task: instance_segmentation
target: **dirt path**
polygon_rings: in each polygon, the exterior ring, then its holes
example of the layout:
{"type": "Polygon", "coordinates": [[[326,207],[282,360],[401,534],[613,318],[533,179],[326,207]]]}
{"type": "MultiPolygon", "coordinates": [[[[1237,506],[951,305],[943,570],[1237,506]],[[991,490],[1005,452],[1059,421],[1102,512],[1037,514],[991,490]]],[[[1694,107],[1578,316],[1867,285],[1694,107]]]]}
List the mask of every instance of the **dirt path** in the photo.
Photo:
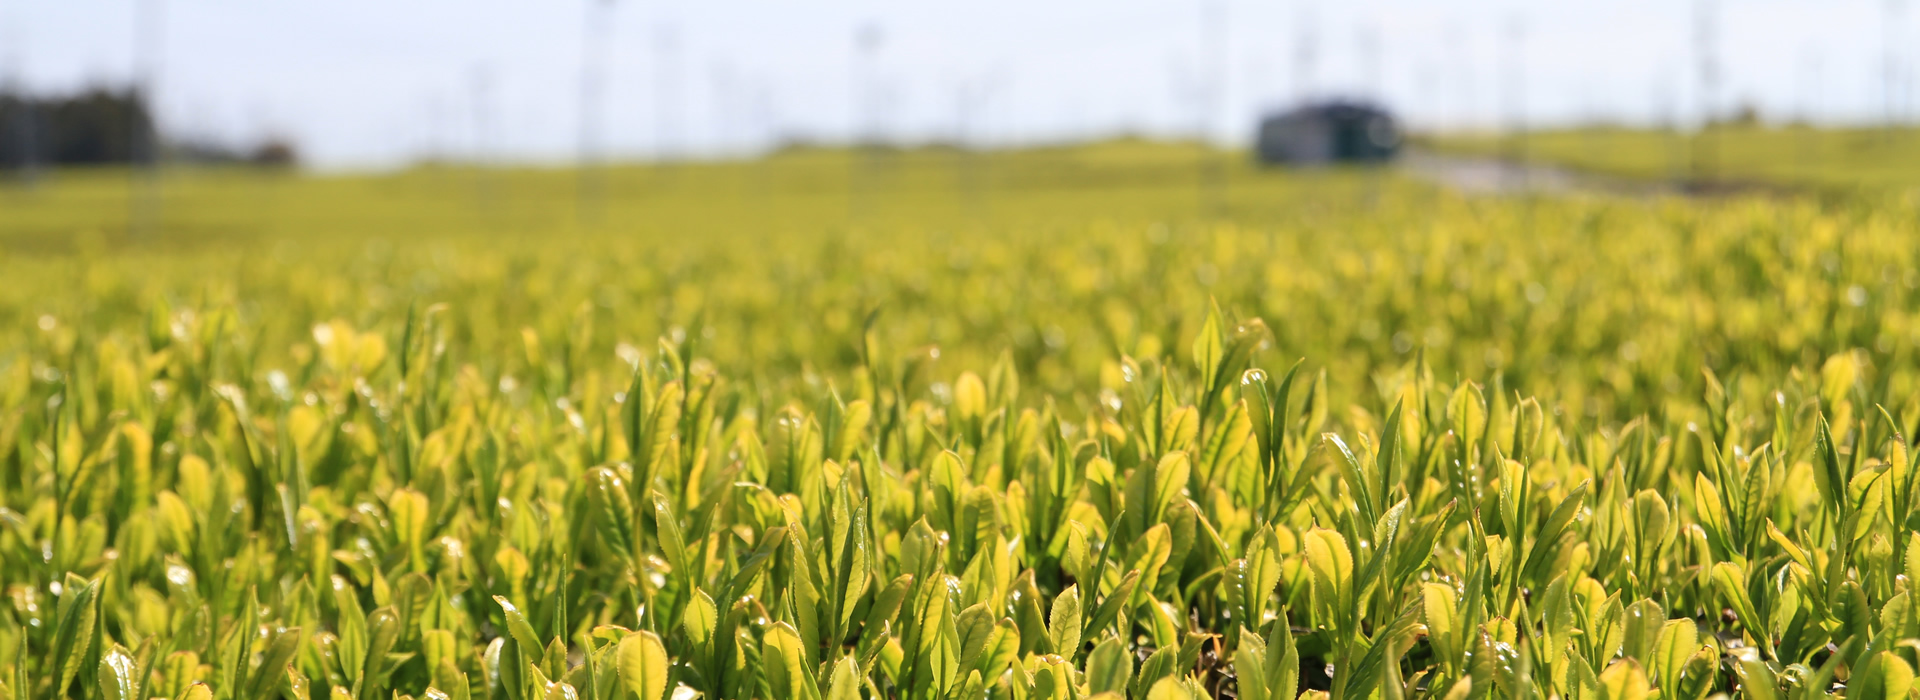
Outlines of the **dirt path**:
{"type": "Polygon", "coordinates": [[[1515,162],[1494,158],[1446,155],[1423,151],[1410,151],[1402,155],[1397,166],[1406,172],[1469,193],[1503,195],[1526,194],[1575,194],[1580,193],[1640,197],[1686,194],[1682,190],[1663,183],[1634,181],[1591,174],[1548,165],[1515,162]]]}

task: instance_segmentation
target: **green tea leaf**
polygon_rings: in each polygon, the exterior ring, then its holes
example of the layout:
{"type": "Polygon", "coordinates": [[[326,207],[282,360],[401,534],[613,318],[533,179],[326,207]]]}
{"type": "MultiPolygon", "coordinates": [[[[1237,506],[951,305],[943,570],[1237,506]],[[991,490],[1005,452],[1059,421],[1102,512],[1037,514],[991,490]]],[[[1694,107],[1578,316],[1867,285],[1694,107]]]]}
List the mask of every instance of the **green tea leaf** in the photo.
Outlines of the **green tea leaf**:
{"type": "Polygon", "coordinates": [[[851,656],[843,658],[835,664],[827,694],[825,700],[860,700],[861,674],[856,660],[851,656]]]}
{"type": "Polygon", "coordinates": [[[1217,307],[1210,308],[1203,325],[1194,338],[1191,350],[1193,359],[1200,373],[1201,388],[1210,389],[1216,387],[1224,354],[1222,342],[1222,324],[1217,307]]]}
{"type": "Polygon", "coordinates": [[[696,590],[683,612],[682,625],[689,639],[698,644],[706,644],[711,639],[718,622],[718,612],[712,599],[703,591],[696,590]]]}
{"type": "Polygon", "coordinates": [[[650,632],[639,631],[628,635],[619,642],[616,653],[616,665],[618,677],[627,697],[643,700],[663,700],[666,696],[666,689],[669,671],[669,656],[659,637],[650,632]]]}
{"type": "MultiPolygon", "coordinates": [[[[1243,626],[1239,633],[1239,645],[1234,655],[1233,666],[1236,682],[1236,697],[1242,700],[1270,700],[1268,681],[1265,675],[1267,650],[1264,642],[1243,626]]],[[[1090,656],[1089,663],[1089,675],[1092,674],[1093,660],[1090,656]]]]}
{"type": "Polygon", "coordinates": [[[96,602],[99,591],[99,581],[81,578],[69,572],[65,577],[56,613],[57,621],[50,660],[57,674],[54,686],[56,696],[63,696],[84,664],[95,639],[97,612],[96,602]]]}
{"type": "Polygon", "coordinates": [[[1153,684],[1146,695],[1147,700],[1200,700],[1198,696],[1180,679],[1176,677],[1165,677],[1153,684]]]}
{"type": "Polygon", "coordinates": [[[1697,625],[1693,620],[1681,618],[1668,621],[1661,629],[1655,650],[1655,666],[1663,692],[1663,697],[1675,697],[1679,684],[1679,678],[1689,659],[1699,647],[1697,625]]]}
{"type": "Polygon", "coordinates": [[[1279,544],[1271,529],[1262,528],[1247,548],[1246,558],[1239,564],[1239,581],[1243,603],[1241,623],[1257,631],[1263,625],[1267,605],[1279,583],[1282,573],[1279,544]]]}
{"type": "Polygon", "coordinates": [[[606,544],[616,552],[629,556],[633,554],[632,539],[634,531],[634,511],[627,486],[612,469],[598,467],[588,472],[587,496],[594,510],[593,517],[597,532],[606,544]]]}
{"type": "Polygon", "coordinates": [[[1758,658],[1750,658],[1742,660],[1736,668],[1739,672],[1741,681],[1740,690],[1748,698],[1755,700],[1780,700],[1780,686],[1778,678],[1765,661],[1758,658]]]}
{"type": "Polygon", "coordinates": [[[1714,565],[1712,572],[1712,579],[1721,597],[1734,612],[1745,630],[1759,642],[1765,643],[1769,634],[1764,620],[1758,615],[1746,587],[1746,577],[1738,565],[1728,562],[1721,562],[1714,565]]]}
{"type": "Polygon", "coordinates": [[[1456,592],[1450,587],[1439,583],[1426,583],[1421,586],[1423,620],[1428,630],[1428,640],[1436,657],[1455,673],[1459,672],[1458,664],[1461,660],[1461,631],[1455,607],[1456,592]]]}
{"type": "Polygon", "coordinates": [[[1291,630],[1286,623],[1287,611],[1283,609],[1279,618],[1272,627],[1266,642],[1266,662],[1263,674],[1271,700],[1298,697],[1300,670],[1300,656],[1291,630]]]}
{"type": "Polygon", "coordinates": [[[663,555],[674,570],[684,576],[690,576],[694,573],[690,569],[691,563],[688,558],[686,542],[670,501],[666,496],[657,491],[649,491],[653,508],[658,535],[658,543],[663,555]]]}
{"type": "Polygon", "coordinates": [[[1905,660],[1894,654],[1882,651],[1872,654],[1861,666],[1857,676],[1849,681],[1847,697],[1900,699],[1909,697],[1914,681],[1914,670],[1905,660]]]}
{"type": "Polygon", "coordinates": [[[1309,532],[1305,538],[1307,561],[1313,575],[1313,585],[1316,596],[1324,605],[1336,610],[1346,610],[1352,608],[1352,593],[1353,561],[1345,538],[1331,530],[1317,528],[1309,532]]]}
{"type": "Polygon", "coordinates": [[[140,686],[143,679],[138,678],[139,663],[122,648],[117,645],[110,645],[100,659],[98,671],[98,686],[105,700],[146,700],[140,697],[140,686]]]}
{"type": "Polygon", "coordinates": [[[1606,700],[1647,700],[1652,693],[1652,689],[1645,674],[1636,662],[1629,659],[1614,663],[1599,675],[1599,679],[1604,690],[1606,700]]]}
{"type": "Polygon", "coordinates": [[[280,686],[303,639],[301,627],[291,627],[276,632],[262,652],[259,664],[255,669],[247,686],[248,697],[269,698],[280,686]]]}
{"type": "Polygon", "coordinates": [[[1083,639],[1097,636],[1118,618],[1121,610],[1132,601],[1140,578],[1140,571],[1134,569],[1123,576],[1119,583],[1100,603],[1086,621],[1081,633],[1083,639]]]}
{"type": "Polygon", "coordinates": [[[1077,585],[1072,585],[1060,594],[1053,603],[1049,616],[1049,635],[1052,646],[1056,653],[1069,658],[1077,656],[1081,643],[1082,622],[1080,594],[1077,585]]]}
{"type": "Polygon", "coordinates": [[[1133,658],[1119,638],[1109,637],[1096,645],[1089,654],[1087,662],[1086,681],[1090,692],[1096,694],[1104,692],[1125,693],[1133,672],[1133,658]]]}

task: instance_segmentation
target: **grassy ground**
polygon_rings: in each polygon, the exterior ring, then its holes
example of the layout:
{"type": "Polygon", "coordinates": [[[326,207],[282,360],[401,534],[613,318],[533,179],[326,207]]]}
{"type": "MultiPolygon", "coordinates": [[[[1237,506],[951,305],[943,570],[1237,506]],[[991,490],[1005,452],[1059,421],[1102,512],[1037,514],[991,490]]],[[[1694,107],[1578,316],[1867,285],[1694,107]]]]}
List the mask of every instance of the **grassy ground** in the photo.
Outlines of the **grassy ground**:
{"type": "Polygon", "coordinates": [[[1702,133],[1614,128],[1591,128],[1529,132],[1521,143],[1502,135],[1480,134],[1448,135],[1425,138],[1420,143],[1440,152],[1502,157],[1523,153],[1528,159],[1626,178],[1680,182],[1695,181],[1842,191],[1870,188],[1877,190],[1911,191],[1920,186],[1920,132],[1910,128],[1819,129],[1804,127],[1721,125],[1702,133]]]}
{"type": "MultiPolygon", "coordinates": [[[[1204,156],[1226,177],[1222,195],[1240,216],[1272,216],[1275,187],[1285,179],[1253,170],[1244,157],[1172,144],[1117,142],[1097,145],[980,154],[938,149],[855,152],[832,149],[794,150],[751,161],[609,166],[590,175],[563,169],[423,167],[394,173],[316,177],[262,176],[254,171],[174,170],[163,176],[156,239],[172,243],[204,239],[300,240],[315,235],[547,234],[586,231],[665,233],[869,228],[985,225],[997,221],[1034,222],[1132,218],[1193,219],[1210,200],[1198,183],[1204,156]]],[[[36,187],[0,186],[0,203],[9,214],[0,221],[0,238],[16,251],[72,242],[79,231],[114,249],[144,243],[127,239],[131,181],[123,170],[57,172],[36,187]]]]}
{"type": "Polygon", "coordinates": [[[758,161],[572,171],[439,168],[333,178],[204,171],[170,173],[141,227],[125,172],[61,172],[31,188],[0,186],[0,698],[673,700],[972,700],[1540,698],[1911,698],[1920,639],[1920,474],[1906,441],[1920,426],[1920,281],[1914,201],[1869,190],[1844,198],[1469,198],[1385,171],[1270,172],[1186,146],[1125,142],[1006,153],[797,151],[758,161]]]}

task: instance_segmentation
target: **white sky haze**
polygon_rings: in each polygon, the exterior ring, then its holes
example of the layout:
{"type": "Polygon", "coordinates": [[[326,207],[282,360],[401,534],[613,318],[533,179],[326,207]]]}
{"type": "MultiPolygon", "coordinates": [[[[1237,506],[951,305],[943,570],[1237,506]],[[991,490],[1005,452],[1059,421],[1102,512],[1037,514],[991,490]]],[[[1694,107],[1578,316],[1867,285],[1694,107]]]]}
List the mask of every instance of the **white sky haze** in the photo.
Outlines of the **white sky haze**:
{"type": "MultiPolygon", "coordinates": [[[[893,140],[953,138],[997,144],[1130,133],[1179,136],[1205,129],[1218,141],[1244,141],[1260,111],[1303,94],[1377,96],[1418,128],[1496,127],[1519,111],[1531,125],[1602,119],[1643,123],[1697,118],[1701,106],[1695,13],[1708,6],[1720,79],[1715,104],[1754,103],[1769,117],[1848,122],[1879,120],[1887,112],[1888,65],[1894,66],[1896,116],[1912,115],[1920,10],[1898,0],[1720,0],[1710,3],[1639,0],[1529,2],[1384,0],[1066,0],[874,1],[617,0],[594,16],[607,44],[600,140],[612,158],[747,152],[791,136],[839,142],[867,124],[893,140]],[[880,38],[864,62],[854,40],[860,27],[875,27],[880,38]]],[[[584,46],[589,34],[589,0],[0,0],[0,84],[58,92],[97,83],[123,83],[136,73],[137,16],[143,6],[159,15],[155,71],[163,130],[243,141],[271,132],[287,134],[321,167],[383,167],[431,155],[559,162],[580,153],[584,46]]]]}

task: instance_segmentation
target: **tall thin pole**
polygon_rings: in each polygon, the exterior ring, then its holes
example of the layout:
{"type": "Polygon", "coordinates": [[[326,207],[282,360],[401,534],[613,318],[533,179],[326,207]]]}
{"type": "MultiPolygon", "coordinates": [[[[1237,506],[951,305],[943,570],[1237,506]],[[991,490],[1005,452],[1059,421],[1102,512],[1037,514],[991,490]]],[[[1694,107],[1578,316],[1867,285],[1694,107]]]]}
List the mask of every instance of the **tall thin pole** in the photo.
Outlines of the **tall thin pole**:
{"type": "Polygon", "coordinates": [[[679,156],[679,39],[677,27],[672,24],[660,24],[655,30],[653,49],[655,53],[655,153],[656,160],[670,162],[679,156]]]}
{"type": "MultiPolygon", "coordinates": [[[[1671,73],[1662,71],[1654,80],[1653,105],[1659,124],[1659,131],[1666,155],[1666,176],[1669,186],[1678,187],[1683,185],[1686,175],[1685,140],[1674,77],[1671,73]]],[[[1676,62],[1664,58],[1660,64],[1665,65],[1676,62]]]]}
{"type": "Polygon", "coordinates": [[[136,7],[134,50],[136,85],[131,103],[135,109],[129,113],[129,157],[130,163],[129,232],[132,237],[146,237],[160,224],[162,197],[159,169],[161,154],[158,132],[159,108],[158,91],[164,24],[164,0],[141,0],[136,7]]]}
{"type": "Polygon", "coordinates": [[[1900,118],[1898,107],[1899,86],[1902,70],[1899,52],[1899,27],[1904,8],[1903,0],[1885,0],[1882,7],[1883,40],[1884,44],[1883,71],[1883,127],[1886,138],[1890,141],[1900,118]]]}
{"type": "Polygon", "coordinates": [[[1802,80],[1798,120],[1801,124],[1798,135],[1800,176],[1804,179],[1811,180],[1814,174],[1817,157],[1815,125],[1817,121],[1816,107],[1821,101],[1822,64],[1821,55],[1810,45],[1803,51],[1801,71],[1802,80]]]}
{"type": "Polygon", "coordinates": [[[1526,63],[1524,53],[1525,27],[1521,16],[1508,16],[1503,35],[1505,42],[1504,61],[1506,72],[1504,83],[1508,149],[1507,159],[1514,164],[1511,172],[1517,180],[1517,191],[1527,192],[1531,184],[1528,180],[1526,143],[1527,131],[1525,101],[1525,81],[1526,63]]]}
{"type": "Polygon", "coordinates": [[[714,149],[716,153],[723,154],[735,147],[739,138],[742,101],[740,96],[742,80],[736,76],[731,65],[722,59],[710,64],[708,77],[710,84],[709,95],[712,101],[713,116],[710,120],[713,128],[714,149]]]}
{"type": "MultiPolygon", "coordinates": [[[[22,183],[33,184],[38,177],[36,121],[37,108],[26,92],[22,79],[24,55],[24,38],[19,27],[10,22],[0,26],[0,42],[5,44],[5,52],[0,54],[0,98],[11,98],[15,103],[11,112],[13,124],[0,124],[0,129],[10,129],[17,142],[12,145],[17,149],[18,167],[22,183]]],[[[6,17],[1,11],[0,17],[6,17]]]]}
{"type": "Polygon", "coordinates": [[[873,83],[877,56],[885,36],[878,24],[869,23],[856,28],[853,38],[853,58],[850,68],[850,87],[851,151],[849,158],[848,219],[857,222],[866,212],[871,173],[878,150],[878,91],[873,83]]]}
{"type": "Polygon", "coordinates": [[[980,153],[986,147],[975,140],[976,121],[998,86],[994,75],[959,81],[955,87],[955,129],[953,138],[955,147],[956,184],[959,191],[962,209],[974,220],[983,220],[986,208],[982,187],[980,153]]]}
{"type": "Polygon", "coordinates": [[[613,0],[588,0],[586,5],[580,93],[580,145],[577,191],[577,215],[584,224],[596,224],[605,218],[605,175],[602,162],[601,123],[605,89],[606,55],[613,0]]]}
{"type": "Polygon", "coordinates": [[[1201,74],[1202,104],[1198,110],[1199,120],[1196,136],[1200,154],[1200,179],[1202,210],[1204,216],[1217,217],[1225,213],[1228,182],[1223,153],[1217,153],[1214,140],[1219,134],[1228,76],[1227,45],[1227,7],[1224,0],[1201,0],[1201,74]]]}
{"type": "Polygon", "coordinates": [[[431,98],[428,106],[431,123],[430,148],[431,159],[443,166],[450,166],[458,162],[459,156],[458,124],[460,120],[459,98],[457,91],[450,94],[436,92],[431,98]]]}
{"type": "Polygon", "coordinates": [[[776,129],[773,82],[770,78],[755,79],[746,90],[744,100],[748,103],[742,106],[747,115],[745,155],[753,160],[753,174],[752,193],[759,203],[759,210],[769,219],[778,220],[773,193],[773,160],[771,150],[776,147],[776,129]]]}
{"type": "Polygon", "coordinates": [[[1377,102],[1384,102],[1384,94],[1382,48],[1377,27],[1371,24],[1362,24],[1356,32],[1356,43],[1362,69],[1362,89],[1367,99],[1377,102]]]}
{"type": "Polygon", "coordinates": [[[1697,63],[1697,103],[1699,124],[1695,137],[1693,165],[1694,178],[1698,184],[1714,180],[1718,177],[1718,154],[1714,136],[1720,68],[1718,64],[1716,43],[1718,39],[1717,14],[1713,0],[1697,0],[1695,8],[1695,50],[1697,63]]]}
{"type": "Polygon", "coordinates": [[[1317,25],[1312,6],[1312,0],[1299,0],[1297,6],[1296,33],[1293,55],[1293,79],[1294,97],[1296,102],[1303,102],[1310,98],[1314,87],[1314,75],[1318,46],[1317,25]]]}
{"type": "MultiPolygon", "coordinates": [[[[1377,28],[1369,23],[1363,23],[1356,31],[1356,47],[1361,66],[1361,89],[1365,99],[1378,105],[1384,105],[1381,51],[1377,28]]],[[[1383,181],[1383,168],[1373,168],[1369,170],[1363,201],[1364,206],[1370,209],[1378,204],[1383,181]]]]}
{"type": "Polygon", "coordinates": [[[1437,67],[1441,63],[1430,56],[1417,70],[1416,77],[1421,87],[1421,101],[1427,112],[1424,125],[1421,130],[1436,135],[1442,131],[1444,107],[1443,73],[1437,67]]]}
{"type": "Polygon", "coordinates": [[[483,64],[476,64],[469,69],[469,93],[472,122],[469,147],[470,151],[470,161],[477,166],[486,165],[490,155],[491,109],[491,95],[493,80],[491,68],[483,64]]]}
{"type": "Polygon", "coordinates": [[[1449,53],[1449,62],[1455,72],[1453,105],[1449,111],[1450,128],[1464,132],[1472,125],[1475,105],[1474,84],[1473,80],[1474,68],[1469,52],[1466,31],[1459,23],[1451,24],[1446,34],[1449,53]]]}
{"type": "Polygon", "coordinates": [[[491,134],[493,126],[491,102],[494,78],[490,67],[484,64],[476,64],[470,69],[469,82],[472,117],[471,149],[469,165],[472,172],[475,208],[482,219],[492,221],[493,217],[487,215],[493,207],[493,196],[489,173],[492,154],[491,134]]]}

